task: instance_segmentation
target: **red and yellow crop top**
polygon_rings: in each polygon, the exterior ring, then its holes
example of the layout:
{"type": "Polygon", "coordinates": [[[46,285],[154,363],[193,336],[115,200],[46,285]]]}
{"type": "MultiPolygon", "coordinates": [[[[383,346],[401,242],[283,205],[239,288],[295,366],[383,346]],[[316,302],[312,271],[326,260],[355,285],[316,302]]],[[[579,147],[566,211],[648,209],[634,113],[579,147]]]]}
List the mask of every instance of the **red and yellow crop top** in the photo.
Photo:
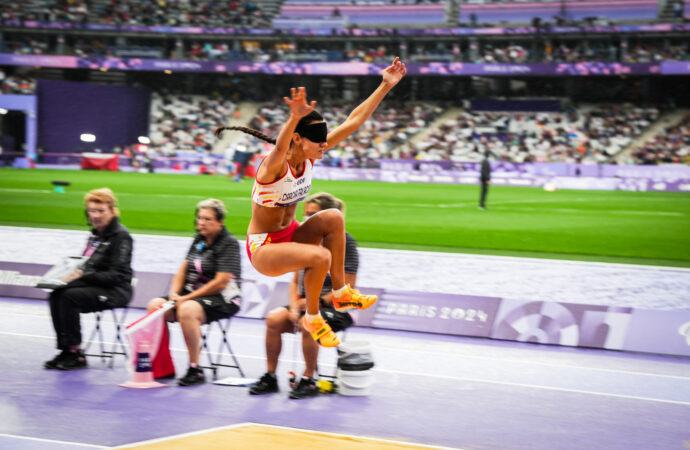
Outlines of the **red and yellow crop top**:
{"type": "Polygon", "coordinates": [[[286,173],[276,181],[267,184],[263,184],[255,180],[252,193],[252,200],[259,205],[267,207],[284,207],[292,205],[300,201],[304,200],[310,191],[312,178],[313,160],[307,159],[305,162],[304,170],[301,176],[297,177],[288,163],[286,161],[287,168],[286,173]]]}

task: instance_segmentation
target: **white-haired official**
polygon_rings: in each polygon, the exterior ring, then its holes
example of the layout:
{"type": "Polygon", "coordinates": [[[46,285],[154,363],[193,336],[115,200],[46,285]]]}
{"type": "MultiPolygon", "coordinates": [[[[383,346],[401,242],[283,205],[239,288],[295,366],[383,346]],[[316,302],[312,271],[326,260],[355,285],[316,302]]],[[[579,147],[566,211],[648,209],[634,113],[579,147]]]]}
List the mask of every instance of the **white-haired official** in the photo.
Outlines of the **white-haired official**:
{"type": "MultiPolygon", "coordinates": [[[[195,221],[197,233],[185,259],[173,279],[168,295],[150,300],[147,310],[152,311],[170,299],[176,303],[175,307],[166,313],[166,321],[180,321],[189,356],[189,367],[186,375],[178,381],[179,385],[186,386],[204,383],[205,379],[203,371],[199,366],[201,335],[201,325],[232,316],[239,311],[241,299],[240,284],[241,270],[240,247],[238,241],[224,226],[224,219],[228,213],[222,201],[210,198],[197,203],[195,214],[195,221]]],[[[156,374],[157,377],[175,376],[173,374],[156,374]]]]}

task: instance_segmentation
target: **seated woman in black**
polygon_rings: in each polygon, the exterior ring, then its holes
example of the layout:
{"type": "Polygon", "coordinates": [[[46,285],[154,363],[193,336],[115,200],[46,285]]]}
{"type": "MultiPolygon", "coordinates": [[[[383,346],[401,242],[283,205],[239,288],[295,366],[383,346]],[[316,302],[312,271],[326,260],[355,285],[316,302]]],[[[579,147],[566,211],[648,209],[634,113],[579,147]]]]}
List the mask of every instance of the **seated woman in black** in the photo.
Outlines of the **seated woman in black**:
{"type": "Polygon", "coordinates": [[[175,307],[166,313],[166,320],[170,322],[179,320],[189,354],[189,368],[185,376],[178,381],[178,385],[185,386],[205,383],[204,371],[199,367],[199,361],[201,342],[201,325],[234,315],[240,308],[240,294],[239,283],[241,271],[240,246],[235,237],[224,227],[223,220],[226,214],[226,208],[220,200],[208,199],[197,203],[196,216],[197,234],[183,262],[171,283],[169,295],[151,300],[147,309],[151,312],[170,299],[176,302],[175,307]]]}
{"type": "Polygon", "coordinates": [[[132,298],[131,274],[132,238],[128,231],[118,220],[119,212],[116,207],[117,201],[111,190],[106,188],[89,191],[85,197],[86,214],[93,228],[83,255],[88,257],[82,268],[74,271],[65,279],[67,285],[54,289],[49,298],[51,315],[57,338],[57,346],[62,352],[52,359],[44,363],[44,367],[48,369],[71,370],[87,368],[87,363],[81,344],[80,313],[99,311],[126,306],[132,298]]]}

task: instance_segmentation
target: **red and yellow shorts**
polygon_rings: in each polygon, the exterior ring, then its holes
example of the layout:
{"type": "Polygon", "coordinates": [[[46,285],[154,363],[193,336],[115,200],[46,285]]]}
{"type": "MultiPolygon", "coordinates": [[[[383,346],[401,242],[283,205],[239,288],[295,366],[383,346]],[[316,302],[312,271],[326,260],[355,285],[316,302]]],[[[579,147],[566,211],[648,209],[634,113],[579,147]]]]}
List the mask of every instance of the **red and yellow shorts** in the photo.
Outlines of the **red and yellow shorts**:
{"type": "Polygon", "coordinates": [[[286,228],[278,232],[257,234],[248,234],[246,241],[246,249],[250,262],[253,254],[261,246],[273,243],[291,242],[294,234],[299,224],[299,222],[295,220],[286,228]]]}

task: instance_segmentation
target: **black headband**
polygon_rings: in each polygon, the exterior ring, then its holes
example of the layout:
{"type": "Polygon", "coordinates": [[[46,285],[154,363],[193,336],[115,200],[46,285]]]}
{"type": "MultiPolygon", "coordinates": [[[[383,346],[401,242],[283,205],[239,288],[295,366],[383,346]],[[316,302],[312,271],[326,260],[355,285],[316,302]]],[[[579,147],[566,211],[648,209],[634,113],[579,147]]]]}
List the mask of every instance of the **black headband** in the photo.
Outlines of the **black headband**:
{"type": "Polygon", "coordinates": [[[295,130],[299,135],[306,138],[315,143],[327,142],[327,126],[326,122],[318,122],[308,125],[299,125],[295,130]]]}

